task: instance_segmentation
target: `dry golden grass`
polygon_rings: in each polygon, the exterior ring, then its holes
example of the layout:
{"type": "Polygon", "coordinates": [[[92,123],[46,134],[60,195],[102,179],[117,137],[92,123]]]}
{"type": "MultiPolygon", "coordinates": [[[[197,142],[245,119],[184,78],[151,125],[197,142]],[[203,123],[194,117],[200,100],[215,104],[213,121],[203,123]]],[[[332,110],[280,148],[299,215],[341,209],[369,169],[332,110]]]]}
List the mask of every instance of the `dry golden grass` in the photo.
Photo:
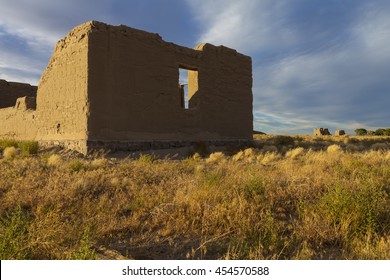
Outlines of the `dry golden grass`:
{"type": "MultiPolygon", "coordinates": [[[[182,160],[160,160],[152,156],[143,155],[138,159],[64,159],[54,155],[20,156],[0,159],[0,259],[85,259],[104,258],[99,247],[120,252],[112,255],[138,259],[390,259],[390,152],[384,145],[376,146],[372,139],[333,137],[316,138],[312,137],[264,136],[258,139],[254,147],[237,152],[231,156],[217,152],[204,158],[198,155],[182,160]],[[361,146],[359,150],[348,149],[349,145],[361,146]]],[[[389,138],[374,138],[388,147],[389,138]]]]}

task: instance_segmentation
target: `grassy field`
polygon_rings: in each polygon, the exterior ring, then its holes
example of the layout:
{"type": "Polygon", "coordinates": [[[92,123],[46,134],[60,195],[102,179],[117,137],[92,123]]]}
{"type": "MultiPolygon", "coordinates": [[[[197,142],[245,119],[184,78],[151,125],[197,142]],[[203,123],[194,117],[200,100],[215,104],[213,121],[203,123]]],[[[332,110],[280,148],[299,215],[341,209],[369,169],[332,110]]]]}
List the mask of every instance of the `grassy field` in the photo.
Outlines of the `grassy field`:
{"type": "Polygon", "coordinates": [[[390,137],[347,137],[257,136],[253,147],[241,150],[237,147],[227,147],[225,153],[217,152],[207,155],[207,147],[199,145],[194,155],[182,160],[159,159],[150,155],[143,155],[136,159],[121,159],[98,156],[82,158],[60,154],[38,152],[35,142],[0,141],[0,259],[116,259],[120,258],[139,259],[390,259],[390,137]]]}

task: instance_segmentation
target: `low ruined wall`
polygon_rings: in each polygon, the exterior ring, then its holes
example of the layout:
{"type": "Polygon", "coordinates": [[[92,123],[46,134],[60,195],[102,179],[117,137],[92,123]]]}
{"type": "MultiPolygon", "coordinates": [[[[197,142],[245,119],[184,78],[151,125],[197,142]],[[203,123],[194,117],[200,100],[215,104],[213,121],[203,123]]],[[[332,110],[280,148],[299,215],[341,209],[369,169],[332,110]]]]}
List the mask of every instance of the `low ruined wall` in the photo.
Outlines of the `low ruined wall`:
{"type": "Polygon", "coordinates": [[[37,133],[36,112],[32,110],[28,110],[18,109],[12,107],[10,108],[0,109],[0,118],[1,122],[0,129],[0,138],[10,138],[20,140],[34,140],[37,133]]]}
{"type": "Polygon", "coordinates": [[[12,82],[8,82],[0,79],[0,108],[4,108],[11,107],[15,106],[16,102],[16,100],[20,97],[28,96],[29,97],[36,97],[37,93],[37,87],[29,84],[12,82]]]}

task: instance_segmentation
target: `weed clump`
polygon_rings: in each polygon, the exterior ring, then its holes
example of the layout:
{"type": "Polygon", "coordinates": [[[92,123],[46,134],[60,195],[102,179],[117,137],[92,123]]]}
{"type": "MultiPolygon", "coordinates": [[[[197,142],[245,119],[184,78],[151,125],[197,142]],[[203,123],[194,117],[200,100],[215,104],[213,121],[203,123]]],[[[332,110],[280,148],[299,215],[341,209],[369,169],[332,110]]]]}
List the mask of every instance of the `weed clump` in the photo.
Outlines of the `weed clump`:
{"type": "Polygon", "coordinates": [[[0,218],[0,259],[4,260],[7,259],[25,259],[31,257],[30,252],[28,236],[28,230],[31,220],[28,214],[24,212],[20,206],[16,206],[15,208],[8,211],[0,218]]]}
{"type": "Polygon", "coordinates": [[[18,141],[18,146],[20,149],[23,155],[35,155],[38,153],[39,147],[38,142],[34,141],[20,141],[19,143],[18,141]]]}
{"type": "Polygon", "coordinates": [[[70,171],[74,172],[78,172],[84,170],[86,170],[88,166],[87,165],[83,160],[79,159],[72,159],[68,164],[70,171]]]}

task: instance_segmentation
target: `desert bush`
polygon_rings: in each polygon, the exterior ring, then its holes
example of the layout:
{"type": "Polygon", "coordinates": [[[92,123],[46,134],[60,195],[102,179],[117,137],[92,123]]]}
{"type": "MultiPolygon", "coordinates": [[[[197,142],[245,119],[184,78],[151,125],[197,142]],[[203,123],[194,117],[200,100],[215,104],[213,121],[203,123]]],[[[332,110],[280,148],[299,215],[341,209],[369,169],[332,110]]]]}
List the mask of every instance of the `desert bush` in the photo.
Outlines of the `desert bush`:
{"type": "Polygon", "coordinates": [[[92,236],[91,237],[91,232],[89,228],[86,228],[83,233],[80,239],[78,246],[77,251],[72,254],[70,258],[76,260],[92,260],[96,259],[96,252],[93,246],[95,243],[92,236]]]}
{"type": "Polygon", "coordinates": [[[278,146],[285,145],[292,145],[296,142],[295,141],[294,137],[282,135],[279,135],[274,138],[274,144],[278,146]]]}
{"type": "Polygon", "coordinates": [[[69,169],[74,172],[78,172],[84,170],[86,170],[88,166],[86,162],[84,160],[78,159],[71,159],[68,164],[69,169]]]}
{"type": "Polygon", "coordinates": [[[10,139],[0,139],[0,151],[3,151],[5,148],[10,147],[16,147],[18,146],[18,142],[16,140],[10,139]]]}
{"type": "Polygon", "coordinates": [[[28,214],[24,212],[19,205],[14,208],[9,210],[0,217],[0,259],[4,260],[7,259],[26,259],[31,257],[30,252],[28,236],[28,228],[31,222],[31,219],[28,214]]]}
{"type": "Polygon", "coordinates": [[[19,143],[18,141],[18,146],[20,149],[22,153],[22,154],[27,155],[34,155],[38,153],[39,147],[38,142],[34,141],[20,141],[19,143]]]}

